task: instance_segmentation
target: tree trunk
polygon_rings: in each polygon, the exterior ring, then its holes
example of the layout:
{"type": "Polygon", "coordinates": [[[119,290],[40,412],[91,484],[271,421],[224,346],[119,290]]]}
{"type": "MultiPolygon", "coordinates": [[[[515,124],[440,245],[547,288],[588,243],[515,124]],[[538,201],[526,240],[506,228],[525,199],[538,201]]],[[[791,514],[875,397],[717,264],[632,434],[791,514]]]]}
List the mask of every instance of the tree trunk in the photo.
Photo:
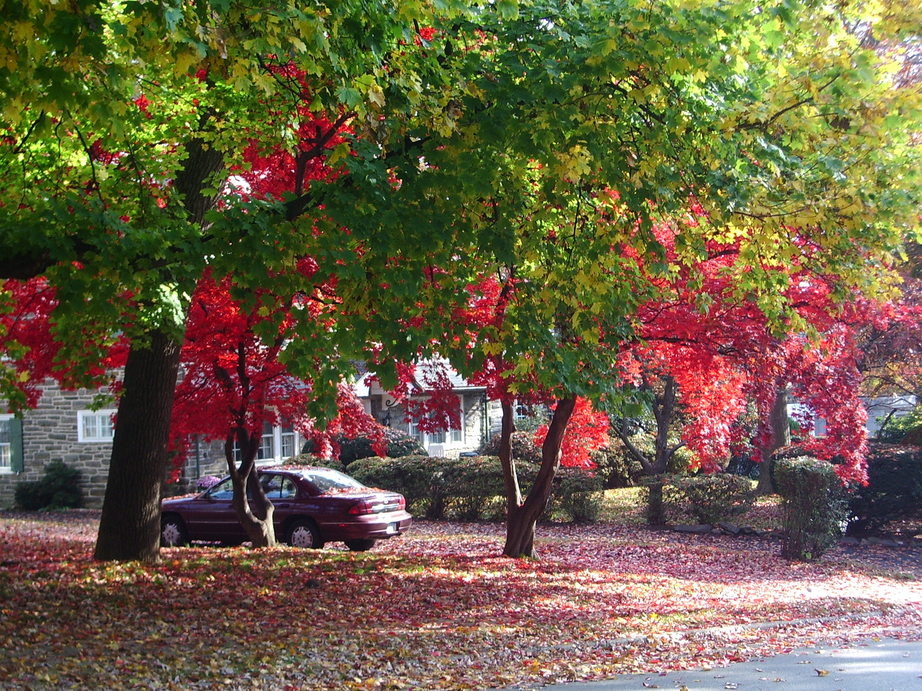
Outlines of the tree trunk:
{"type": "Polygon", "coordinates": [[[178,372],[180,345],[173,337],[158,329],[149,334],[149,342],[131,347],[125,368],[123,393],[120,398],[106,490],[94,556],[98,560],[133,560],[155,563],[159,558],[160,520],[160,493],[168,468],[167,444],[174,391],[178,372]]]}
{"type": "Polygon", "coordinates": [[[646,485],[647,490],[646,523],[652,527],[661,527],[667,524],[664,499],[664,488],[665,484],[662,478],[658,477],[654,477],[649,479],[646,485]]]}
{"type": "MultiPolygon", "coordinates": [[[[509,486],[507,483],[507,535],[503,554],[512,557],[535,557],[534,540],[536,523],[545,510],[552,491],[553,481],[560,463],[560,453],[563,437],[576,402],[574,397],[558,400],[542,449],[542,464],[533,486],[524,501],[514,506],[508,495],[509,486]]],[[[507,410],[504,406],[503,413],[504,421],[503,432],[512,427],[511,423],[507,424],[505,418],[512,413],[511,406],[507,410]]],[[[511,453],[501,443],[501,451],[506,451],[511,457],[511,453]]]]}
{"type": "Polygon", "coordinates": [[[233,435],[228,437],[225,444],[225,454],[234,489],[232,504],[242,527],[249,538],[254,548],[275,546],[277,543],[273,524],[274,506],[268,498],[258,480],[255,470],[255,460],[258,450],[260,437],[241,428],[236,431],[242,457],[239,467],[235,464],[233,450],[233,435]]]}
{"type": "Polygon", "coordinates": [[[776,389],[775,397],[770,415],[770,421],[771,437],[767,446],[759,449],[762,459],[756,491],[758,494],[765,495],[773,494],[775,490],[771,472],[771,457],[776,450],[790,444],[791,440],[787,409],[788,396],[786,387],[782,387],[776,389]]]}

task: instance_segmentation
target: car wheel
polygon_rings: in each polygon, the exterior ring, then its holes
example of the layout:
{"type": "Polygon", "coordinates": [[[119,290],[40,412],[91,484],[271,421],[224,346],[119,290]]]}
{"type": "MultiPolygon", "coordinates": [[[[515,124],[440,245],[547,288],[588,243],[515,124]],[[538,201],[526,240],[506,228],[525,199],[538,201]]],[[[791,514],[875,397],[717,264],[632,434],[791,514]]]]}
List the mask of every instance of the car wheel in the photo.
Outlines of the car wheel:
{"type": "Polygon", "coordinates": [[[345,541],[346,546],[352,551],[369,551],[377,541],[373,539],[355,539],[345,541]]]}
{"type": "Polygon", "coordinates": [[[180,517],[173,515],[168,515],[161,518],[161,529],[160,542],[162,547],[169,547],[182,546],[189,543],[188,534],[184,522],[180,517]]]}
{"type": "Polygon", "coordinates": [[[286,538],[286,543],[293,547],[318,549],[322,548],[324,544],[320,537],[319,532],[315,524],[310,519],[301,519],[294,521],[290,526],[286,538]]]}

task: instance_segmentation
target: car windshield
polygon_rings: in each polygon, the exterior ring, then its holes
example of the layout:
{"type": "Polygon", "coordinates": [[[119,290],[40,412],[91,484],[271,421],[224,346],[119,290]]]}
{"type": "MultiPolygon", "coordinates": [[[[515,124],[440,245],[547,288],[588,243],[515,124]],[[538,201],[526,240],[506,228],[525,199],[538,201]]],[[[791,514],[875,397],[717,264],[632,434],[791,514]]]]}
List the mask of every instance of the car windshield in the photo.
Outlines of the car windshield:
{"type": "Polygon", "coordinates": [[[303,477],[317,489],[321,493],[325,493],[353,489],[362,489],[365,487],[356,480],[344,474],[334,470],[306,470],[301,473],[303,477]]]}

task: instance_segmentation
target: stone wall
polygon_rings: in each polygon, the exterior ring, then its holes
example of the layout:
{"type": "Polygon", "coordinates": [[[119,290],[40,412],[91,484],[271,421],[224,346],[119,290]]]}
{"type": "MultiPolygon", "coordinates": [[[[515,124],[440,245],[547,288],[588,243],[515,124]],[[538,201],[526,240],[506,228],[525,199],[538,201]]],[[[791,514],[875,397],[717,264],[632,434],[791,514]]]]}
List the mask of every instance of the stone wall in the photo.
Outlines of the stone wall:
{"type": "Polygon", "coordinates": [[[104,494],[112,443],[91,443],[78,441],[78,411],[91,409],[96,392],[87,390],[63,391],[50,381],[42,386],[43,394],[38,408],[24,413],[22,426],[23,440],[23,473],[0,474],[0,508],[13,507],[15,486],[20,482],[38,480],[43,476],[45,464],[58,458],[81,472],[81,483],[86,507],[101,508],[104,494]]]}

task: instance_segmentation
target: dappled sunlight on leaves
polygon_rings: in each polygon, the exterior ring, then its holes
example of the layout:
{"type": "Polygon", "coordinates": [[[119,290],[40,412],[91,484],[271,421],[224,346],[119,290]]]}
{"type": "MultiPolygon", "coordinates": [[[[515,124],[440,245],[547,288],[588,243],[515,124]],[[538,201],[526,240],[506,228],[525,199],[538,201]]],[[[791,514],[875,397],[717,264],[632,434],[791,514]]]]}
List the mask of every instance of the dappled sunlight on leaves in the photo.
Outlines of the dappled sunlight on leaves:
{"type": "Polygon", "coordinates": [[[891,570],[838,549],[818,564],[792,564],[777,556],[777,544],[768,539],[695,536],[602,524],[588,527],[542,526],[539,530],[539,561],[502,558],[502,525],[417,522],[410,534],[378,544],[371,553],[352,553],[335,544],[321,550],[192,547],[163,550],[161,564],[95,563],[90,558],[97,520],[93,511],[33,516],[0,514],[0,675],[14,686],[144,688],[479,688],[537,684],[728,663],[820,641],[883,634],[922,637],[922,568],[891,570]]]}

